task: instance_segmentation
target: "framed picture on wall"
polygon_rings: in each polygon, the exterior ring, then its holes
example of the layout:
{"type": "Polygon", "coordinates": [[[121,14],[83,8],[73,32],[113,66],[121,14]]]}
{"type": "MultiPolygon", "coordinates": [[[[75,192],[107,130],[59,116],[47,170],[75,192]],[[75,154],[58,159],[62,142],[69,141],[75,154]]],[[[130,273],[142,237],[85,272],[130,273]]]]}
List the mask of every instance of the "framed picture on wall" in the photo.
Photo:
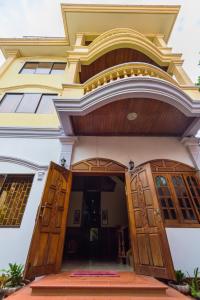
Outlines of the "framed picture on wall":
{"type": "Polygon", "coordinates": [[[108,225],[108,210],[107,209],[103,209],[102,212],[102,225],[108,225]]]}
{"type": "Polygon", "coordinates": [[[81,213],[79,209],[75,209],[77,210],[74,210],[73,220],[73,224],[76,225],[80,225],[81,213]]]}

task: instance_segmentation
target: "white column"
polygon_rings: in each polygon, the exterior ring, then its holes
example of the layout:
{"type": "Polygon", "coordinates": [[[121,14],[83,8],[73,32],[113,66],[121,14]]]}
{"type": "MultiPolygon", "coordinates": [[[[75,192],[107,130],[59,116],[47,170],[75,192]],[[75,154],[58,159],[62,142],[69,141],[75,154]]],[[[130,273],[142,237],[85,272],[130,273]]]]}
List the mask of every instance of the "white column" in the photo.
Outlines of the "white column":
{"type": "Polygon", "coordinates": [[[73,148],[75,143],[77,140],[77,138],[75,137],[60,137],[59,139],[61,143],[61,151],[59,160],[59,164],[61,164],[61,160],[64,159],[65,159],[65,167],[68,169],[70,169],[71,164],[71,160],[73,152],[73,148]]]}
{"type": "Polygon", "coordinates": [[[188,151],[197,170],[200,170],[200,139],[195,137],[186,137],[182,139],[182,143],[184,144],[188,151]]]}

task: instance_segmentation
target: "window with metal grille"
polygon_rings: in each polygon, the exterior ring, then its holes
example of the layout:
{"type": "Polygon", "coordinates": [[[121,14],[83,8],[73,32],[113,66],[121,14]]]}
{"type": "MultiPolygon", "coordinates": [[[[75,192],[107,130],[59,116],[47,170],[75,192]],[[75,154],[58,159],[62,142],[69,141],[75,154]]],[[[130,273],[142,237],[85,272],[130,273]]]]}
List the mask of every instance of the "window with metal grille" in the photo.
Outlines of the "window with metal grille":
{"type": "Polygon", "coordinates": [[[26,62],[22,68],[19,73],[22,74],[61,74],[64,72],[66,67],[66,63],[62,62],[26,62]]]}
{"type": "Polygon", "coordinates": [[[22,175],[0,175],[0,227],[20,227],[23,216],[32,184],[34,175],[22,175]]]}

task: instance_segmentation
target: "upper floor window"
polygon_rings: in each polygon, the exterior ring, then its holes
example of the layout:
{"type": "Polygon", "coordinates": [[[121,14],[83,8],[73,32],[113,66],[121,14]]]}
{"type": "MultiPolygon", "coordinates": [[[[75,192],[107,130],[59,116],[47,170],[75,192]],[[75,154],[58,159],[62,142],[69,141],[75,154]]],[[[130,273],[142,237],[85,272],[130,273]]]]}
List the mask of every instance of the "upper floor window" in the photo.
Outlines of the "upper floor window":
{"type": "Polygon", "coordinates": [[[31,113],[46,114],[55,112],[54,104],[53,103],[52,98],[57,95],[53,94],[49,94],[29,93],[17,93],[15,94],[6,94],[3,99],[0,103],[0,113],[31,113]]]}
{"type": "Polygon", "coordinates": [[[58,62],[26,62],[20,71],[21,74],[62,74],[64,71],[66,67],[66,63],[58,62]]]}

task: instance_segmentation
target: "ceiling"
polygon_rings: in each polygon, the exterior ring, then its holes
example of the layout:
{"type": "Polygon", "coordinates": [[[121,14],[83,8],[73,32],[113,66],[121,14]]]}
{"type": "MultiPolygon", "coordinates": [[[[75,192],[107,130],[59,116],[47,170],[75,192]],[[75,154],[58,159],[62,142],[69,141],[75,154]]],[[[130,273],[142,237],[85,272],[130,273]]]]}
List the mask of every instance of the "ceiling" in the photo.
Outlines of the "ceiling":
{"type": "Polygon", "coordinates": [[[87,4],[83,5],[69,4],[62,4],[62,11],[63,19],[66,35],[69,39],[70,45],[74,44],[75,38],[77,32],[92,33],[96,33],[100,34],[106,31],[116,28],[131,28],[145,35],[160,34],[164,35],[164,39],[168,41],[172,29],[180,8],[179,6],[155,5],[103,5],[87,4]]]}
{"type": "Polygon", "coordinates": [[[110,103],[83,116],[71,116],[71,120],[74,132],[75,135],[84,136],[181,136],[192,122],[195,118],[186,116],[176,108],[166,103],[157,100],[149,99],[135,98],[133,99],[124,99],[110,103]],[[137,118],[130,122],[127,118],[127,114],[133,112],[137,113],[137,118]]]}
{"type": "Polygon", "coordinates": [[[73,182],[72,185],[72,191],[86,191],[88,190],[106,192],[114,192],[116,184],[116,183],[111,177],[107,176],[74,176],[73,182]]]}

